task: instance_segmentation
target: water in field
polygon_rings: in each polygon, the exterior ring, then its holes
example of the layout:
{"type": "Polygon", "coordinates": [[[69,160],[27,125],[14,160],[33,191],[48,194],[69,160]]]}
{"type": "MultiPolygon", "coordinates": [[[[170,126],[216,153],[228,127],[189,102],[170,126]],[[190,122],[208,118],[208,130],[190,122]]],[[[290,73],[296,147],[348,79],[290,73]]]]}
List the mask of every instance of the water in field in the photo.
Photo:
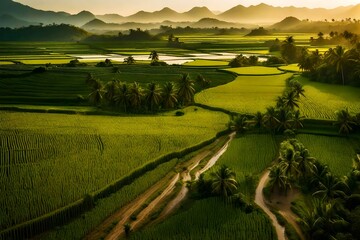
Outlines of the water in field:
{"type": "MultiPolygon", "coordinates": [[[[163,61],[170,65],[177,64],[179,65],[199,59],[210,60],[229,60],[235,58],[238,54],[226,52],[216,52],[212,53],[203,53],[189,54],[185,56],[179,56],[164,54],[159,53],[159,60],[163,61]]],[[[109,59],[115,62],[123,62],[127,56],[123,55],[116,54],[96,55],[90,54],[88,55],[85,54],[81,55],[70,55],[76,58],[83,62],[89,62],[104,61],[105,59],[109,59]]],[[[146,61],[150,60],[148,55],[133,55],[133,58],[137,61],[146,61]]],[[[267,61],[267,58],[263,56],[258,57],[259,62],[267,61]]],[[[258,54],[242,54],[247,57],[254,55],[259,56],[258,54]]]]}

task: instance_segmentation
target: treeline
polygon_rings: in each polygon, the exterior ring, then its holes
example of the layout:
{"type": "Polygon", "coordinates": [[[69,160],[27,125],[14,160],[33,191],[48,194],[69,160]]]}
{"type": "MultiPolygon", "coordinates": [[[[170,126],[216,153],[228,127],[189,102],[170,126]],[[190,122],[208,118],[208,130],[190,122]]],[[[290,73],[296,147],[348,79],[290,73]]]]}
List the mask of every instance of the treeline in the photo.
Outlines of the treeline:
{"type": "Polygon", "coordinates": [[[311,201],[306,201],[301,204],[294,204],[291,209],[298,214],[301,228],[307,239],[322,240],[338,239],[351,240],[360,239],[360,231],[359,227],[360,221],[360,196],[359,192],[360,170],[360,155],[355,156],[353,167],[346,176],[340,177],[334,175],[330,170],[328,166],[315,159],[305,147],[305,146],[296,139],[288,139],[281,143],[279,153],[279,158],[275,165],[270,170],[268,190],[286,194],[289,189],[294,187],[301,190],[305,195],[311,195],[311,201]]]}
{"type": "Polygon", "coordinates": [[[162,25],[160,28],[161,33],[157,35],[159,36],[159,37],[171,35],[171,34],[176,35],[189,34],[210,33],[217,35],[229,35],[242,34],[248,32],[248,29],[244,28],[221,28],[217,27],[205,28],[194,28],[189,26],[185,27],[178,27],[174,28],[170,26],[166,26],[162,25]]]}
{"type": "Polygon", "coordinates": [[[65,24],[58,25],[54,24],[52,25],[40,26],[42,25],[24,27],[15,29],[9,28],[0,28],[0,41],[78,41],[83,39],[89,36],[89,33],[82,29],[77,27],[65,24]]]}
{"type": "MultiPolygon", "coordinates": [[[[194,102],[195,86],[195,82],[190,78],[189,74],[183,74],[176,83],[172,82],[166,82],[164,85],[160,86],[156,83],[148,83],[144,89],[139,83],[135,82],[130,84],[126,82],[121,82],[116,80],[108,82],[105,85],[100,81],[96,79],[89,73],[85,82],[92,88],[92,92],[88,96],[89,102],[98,107],[103,106],[118,110],[124,112],[156,112],[160,110],[167,110],[174,109],[189,105],[194,102]]],[[[200,87],[206,87],[211,83],[201,75],[198,75],[196,82],[200,87]]]]}
{"type": "Polygon", "coordinates": [[[135,29],[129,29],[127,34],[123,34],[122,32],[119,32],[117,36],[107,35],[92,35],[83,40],[86,41],[101,41],[99,42],[106,41],[130,41],[141,40],[145,41],[152,40],[158,40],[160,39],[156,36],[151,35],[149,31],[143,30],[139,28],[135,29]]]}
{"type": "Polygon", "coordinates": [[[311,80],[316,81],[328,83],[334,83],[338,84],[347,85],[360,86],[360,43],[356,43],[352,48],[348,49],[342,46],[338,46],[334,48],[331,48],[323,54],[320,54],[319,51],[309,52],[305,49],[302,50],[301,55],[299,61],[299,67],[303,70],[305,75],[310,77],[311,80]]]}

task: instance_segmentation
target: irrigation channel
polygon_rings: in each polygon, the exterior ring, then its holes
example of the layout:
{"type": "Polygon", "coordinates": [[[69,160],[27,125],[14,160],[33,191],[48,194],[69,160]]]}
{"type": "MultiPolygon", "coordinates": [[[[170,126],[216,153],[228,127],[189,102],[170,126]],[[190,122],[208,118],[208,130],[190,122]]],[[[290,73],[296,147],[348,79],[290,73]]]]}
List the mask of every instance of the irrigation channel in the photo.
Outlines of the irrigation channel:
{"type": "MultiPolygon", "coordinates": [[[[110,216],[101,224],[88,234],[84,239],[89,240],[105,239],[106,240],[115,240],[125,236],[124,225],[128,223],[130,224],[132,231],[137,230],[141,227],[151,222],[150,216],[156,211],[162,208],[161,212],[155,221],[161,221],[175,211],[180,205],[183,200],[186,199],[188,193],[187,182],[199,179],[200,175],[210,169],[226,151],[230,143],[235,136],[234,132],[227,137],[226,143],[219,148],[220,139],[196,153],[190,160],[186,161],[186,166],[182,167],[180,172],[176,173],[170,173],[139,196],[134,200],[110,216]],[[182,183],[181,188],[177,193],[174,191],[179,180],[182,183]],[[206,164],[200,168],[201,162],[207,160],[206,164]]],[[[267,171],[261,178],[258,186],[256,190],[255,202],[270,218],[276,230],[277,236],[279,240],[285,240],[285,231],[283,227],[279,225],[275,217],[265,203],[262,191],[268,178],[269,172],[267,171]]]]}

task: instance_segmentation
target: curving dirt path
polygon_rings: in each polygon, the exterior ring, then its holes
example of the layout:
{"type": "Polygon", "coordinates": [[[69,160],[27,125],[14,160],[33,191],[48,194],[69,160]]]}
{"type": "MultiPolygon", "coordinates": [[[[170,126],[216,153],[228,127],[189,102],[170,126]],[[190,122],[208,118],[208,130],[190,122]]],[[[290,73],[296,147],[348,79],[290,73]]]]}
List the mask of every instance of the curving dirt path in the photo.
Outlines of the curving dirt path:
{"type": "MultiPolygon", "coordinates": [[[[105,240],[115,240],[125,235],[124,228],[124,224],[131,222],[131,226],[132,230],[136,230],[148,221],[150,214],[165,201],[166,197],[170,196],[175,188],[175,184],[181,179],[183,184],[181,189],[177,195],[167,204],[158,219],[163,219],[176,209],[182,201],[186,198],[188,191],[187,182],[192,180],[191,173],[199,164],[204,159],[210,155],[212,151],[208,149],[204,149],[197,154],[188,161],[186,162],[186,166],[182,172],[175,175],[173,173],[169,174],[131,202],[110,216],[100,225],[87,235],[84,239],[89,240],[97,240],[105,236],[105,240]],[[164,185],[166,188],[160,192],[162,193],[151,201],[146,207],[141,210],[134,221],[130,221],[131,216],[143,206],[149,198],[162,189],[164,185]],[[114,221],[118,223],[109,231],[113,225],[114,221]]],[[[226,151],[229,144],[235,135],[236,134],[229,134],[230,138],[222,148],[212,157],[204,167],[195,173],[195,180],[204,172],[214,165],[221,155],[226,151]]],[[[217,141],[211,145],[216,148],[217,141]]]]}
{"type": "Polygon", "coordinates": [[[275,228],[278,240],[286,240],[285,233],[285,228],[278,223],[276,217],[270,210],[266,204],[265,201],[263,194],[263,189],[266,185],[266,183],[269,177],[269,173],[268,169],[261,177],[255,193],[255,203],[268,215],[271,220],[272,223],[275,228]]]}
{"type": "MultiPolygon", "coordinates": [[[[163,219],[176,209],[185,198],[188,192],[187,182],[192,180],[191,173],[199,164],[201,160],[208,156],[211,152],[209,150],[208,152],[204,152],[197,155],[198,157],[195,162],[189,169],[182,177],[182,181],[183,183],[182,187],[180,191],[177,195],[166,207],[160,216],[159,219],[163,219]]],[[[229,139],[221,149],[216,152],[216,154],[211,157],[211,158],[204,167],[199,170],[195,172],[195,179],[193,180],[198,180],[199,176],[206,171],[211,168],[226,151],[229,145],[229,144],[235,136],[235,133],[233,133],[229,135],[229,139]]]]}

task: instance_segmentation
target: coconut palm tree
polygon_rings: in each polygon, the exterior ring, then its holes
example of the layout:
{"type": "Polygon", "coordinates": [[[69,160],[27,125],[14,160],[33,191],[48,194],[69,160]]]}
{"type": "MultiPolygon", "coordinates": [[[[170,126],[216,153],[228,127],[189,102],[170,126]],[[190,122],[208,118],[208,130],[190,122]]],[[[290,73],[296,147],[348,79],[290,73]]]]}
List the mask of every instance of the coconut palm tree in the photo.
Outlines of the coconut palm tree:
{"type": "Polygon", "coordinates": [[[282,132],[283,131],[287,129],[290,129],[293,125],[293,117],[291,112],[286,109],[286,108],[283,107],[278,110],[278,121],[279,119],[278,127],[278,131],[282,132]]]}
{"type": "Polygon", "coordinates": [[[128,55],[128,57],[124,59],[124,63],[129,64],[127,65],[131,65],[135,63],[135,61],[134,57],[130,55],[129,57],[128,55]]]}
{"type": "Polygon", "coordinates": [[[133,109],[139,109],[141,105],[143,96],[143,91],[140,85],[136,82],[134,82],[130,88],[129,90],[128,97],[130,104],[133,109]]]}
{"type": "Polygon", "coordinates": [[[89,95],[88,97],[91,103],[95,105],[95,106],[99,106],[103,98],[104,91],[103,88],[103,83],[96,79],[94,79],[92,83],[92,91],[89,95]]]}
{"type": "Polygon", "coordinates": [[[236,174],[229,168],[225,165],[223,165],[216,171],[211,173],[212,181],[212,192],[220,195],[226,198],[234,194],[238,187],[238,184],[236,180],[236,174]]]}
{"type": "Polygon", "coordinates": [[[299,97],[301,96],[305,97],[305,91],[302,85],[302,84],[297,81],[292,81],[291,83],[291,87],[293,91],[294,91],[297,98],[301,98],[299,97]]]}
{"type": "Polygon", "coordinates": [[[105,85],[104,89],[105,93],[104,96],[107,102],[111,105],[113,105],[115,102],[115,97],[119,89],[119,85],[118,81],[112,80],[114,81],[110,81],[105,85]]]}
{"type": "Polygon", "coordinates": [[[229,124],[229,128],[233,131],[234,131],[238,134],[240,134],[246,131],[248,126],[247,118],[246,116],[238,115],[234,117],[233,118],[229,124]]]}
{"type": "Polygon", "coordinates": [[[264,125],[264,116],[260,111],[256,112],[250,122],[255,128],[262,128],[264,125]]]}
{"type": "Polygon", "coordinates": [[[295,129],[298,129],[303,128],[303,123],[302,123],[304,119],[303,115],[302,117],[299,110],[298,110],[294,112],[292,121],[293,125],[291,126],[295,129]]]}
{"type": "Polygon", "coordinates": [[[344,47],[340,46],[338,46],[334,49],[329,49],[328,60],[329,62],[335,66],[337,73],[341,73],[341,76],[343,85],[345,85],[344,66],[348,60],[349,60],[348,55],[344,47]]]}
{"type": "Polygon", "coordinates": [[[114,97],[115,102],[118,106],[122,106],[125,112],[127,112],[127,109],[129,105],[129,89],[127,83],[118,83],[118,91],[116,95],[114,97]]]}
{"type": "Polygon", "coordinates": [[[279,108],[277,109],[284,107],[285,103],[283,96],[278,96],[276,99],[276,108],[279,108]]]}
{"type": "Polygon", "coordinates": [[[279,124],[279,120],[277,116],[277,112],[275,108],[271,106],[269,107],[268,107],[264,117],[264,123],[269,129],[273,129],[277,128],[278,124],[279,124]]]}
{"type": "Polygon", "coordinates": [[[353,118],[349,112],[347,108],[345,109],[343,109],[337,112],[336,111],[337,118],[336,125],[340,126],[339,127],[339,133],[342,134],[348,134],[353,130],[352,126],[357,124],[353,121],[353,118]]]}
{"type": "Polygon", "coordinates": [[[292,179],[298,176],[298,161],[297,163],[298,156],[293,147],[288,147],[282,151],[279,158],[280,162],[279,161],[279,166],[283,172],[285,176],[286,176],[290,179],[292,179]]]}
{"type": "Polygon", "coordinates": [[[165,83],[162,89],[162,102],[163,106],[165,109],[174,108],[176,105],[178,101],[177,98],[177,89],[175,88],[175,84],[171,82],[166,82],[168,83],[165,83]]]}
{"type": "Polygon", "coordinates": [[[149,58],[150,60],[151,58],[151,62],[158,62],[159,60],[159,56],[157,52],[157,51],[154,50],[150,53],[149,58]]]}
{"type": "Polygon", "coordinates": [[[190,78],[189,74],[182,74],[181,78],[178,81],[178,100],[184,105],[186,105],[192,103],[193,101],[194,96],[195,92],[194,85],[194,81],[190,78]]]}
{"type": "Polygon", "coordinates": [[[298,166],[297,166],[300,177],[301,177],[304,179],[311,175],[314,171],[315,170],[315,166],[314,164],[315,158],[311,157],[309,152],[308,149],[304,148],[302,148],[299,152],[297,160],[298,166]]]}
{"type": "Polygon", "coordinates": [[[145,92],[145,100],[147,103],[151,111],[153,111],[156,106],[160,106],[159,105],[161,101],[161,90],[156,83],[149,83],[145,92]]]}
{"type": "Polygon", "coordinates": [[[319,181],[319,190],[313,193],[314,196],[319,196],[324,200],[330,200],[336,198],[345,196],[345,192],[348,187],[347,186],[344,182],[339,179],[331,174],[332,173],[327,173],[324,177],[324,178],[319,181]]]}
{"type": "Polygon", "coordinates": [[[284,191],[286,192],[289,187],[290,187],[287,176],[285,176],[282,170],[279,166],[280,165],[275,165],[270,169],[269,178],[269,184],[271,188],[271,192],[272,192],[277,188],[280,192],[284,191]]]}
{"type": "Polygon", "coordinates": [[[296,106],[298,109],[299,107],[298,103],[299,101],[299,100],[295,91],[286,91],[283,96],[284,106],[285,107],[291,110],[294,110],[296,106]]]}
{"type": "Polygon", "coordinates": [[[296,60],[297,50],[295,44],[295,42],[293,36],[288,36],[283,42],[281,46],[281,54],[284,59],[288,62],[292,62],[296,60]]]}

